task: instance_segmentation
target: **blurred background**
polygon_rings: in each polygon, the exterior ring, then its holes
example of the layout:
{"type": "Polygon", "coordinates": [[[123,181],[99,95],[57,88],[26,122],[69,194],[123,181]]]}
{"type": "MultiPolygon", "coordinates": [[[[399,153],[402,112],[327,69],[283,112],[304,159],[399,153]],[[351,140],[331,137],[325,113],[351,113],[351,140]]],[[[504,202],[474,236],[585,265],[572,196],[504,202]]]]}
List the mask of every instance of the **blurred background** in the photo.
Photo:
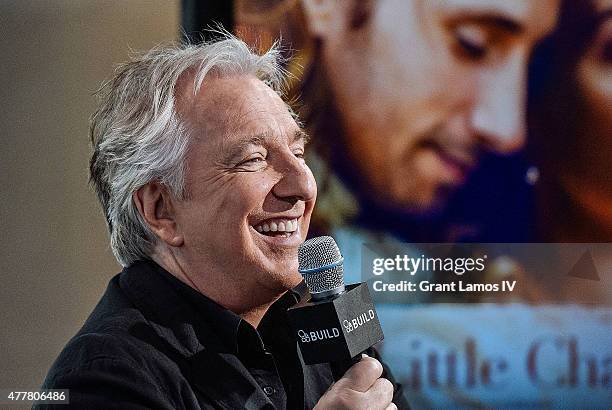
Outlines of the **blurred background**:
{"type": "Polygon", "coordinates": [[[130,50],[145,50],[159,43],[174,40],[178,37],[180,22],[180,1],[80,1],[0,1],[0,52],[3,57],[0,66],[0,89],[3,105],[0,115],[3,147],[0,151],[2,198],[1,222],[2,230],[2,285],[0,289],[1,357],[0,384],[3,388],[31,388],[40,386],[49,367],[65,343],[81,325],[101,295],[111,277],[121,270],[110,251],[106,226],[95,196],[88,186],[88,159],[90,154],[88,119],[97,103],[93,93],[103,81],[111,76],[115,65],[128,59],[130,50]]]}

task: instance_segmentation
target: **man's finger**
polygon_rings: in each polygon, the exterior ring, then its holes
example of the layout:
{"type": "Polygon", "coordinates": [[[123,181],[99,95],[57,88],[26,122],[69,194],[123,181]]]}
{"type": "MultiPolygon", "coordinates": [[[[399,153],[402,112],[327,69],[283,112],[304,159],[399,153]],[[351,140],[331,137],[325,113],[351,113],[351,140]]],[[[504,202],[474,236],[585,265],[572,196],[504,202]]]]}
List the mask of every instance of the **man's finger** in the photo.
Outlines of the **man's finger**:
{"type": "Polygon", "coordinates": [[[375,382],[371,387],[366,393],[368,397],[368,401],[372,403],[377,403],[377,407],[375,408],[386,409],[393,398],[393,384],[388,380],[384,378],[378,378],[375,382]]]}
{"type": "Polygon", "coordinates": [[[365,392],[371,387],[382,374],[383,368],[379,361],[370,357],[364,357],[359,362],[352,366],[338,382],[343,384],[343,387],[347,387],[355,391],[365,392]]]}

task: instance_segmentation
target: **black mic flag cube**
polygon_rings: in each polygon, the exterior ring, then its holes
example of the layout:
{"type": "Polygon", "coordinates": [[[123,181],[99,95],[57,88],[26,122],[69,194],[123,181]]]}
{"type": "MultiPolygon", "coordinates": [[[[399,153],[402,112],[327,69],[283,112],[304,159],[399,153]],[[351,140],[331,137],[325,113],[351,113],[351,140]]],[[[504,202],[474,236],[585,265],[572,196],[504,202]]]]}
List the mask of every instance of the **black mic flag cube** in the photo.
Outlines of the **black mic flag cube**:
{"type": "Polygon", "coordinates": [[[305,363],[310,364],[350,360],[383,339],[384,336],[366,283],[360,283],[346,286],[346,291],[335,298],[321,301],[303,301],[288,309],[288,314],[305,363]]]}

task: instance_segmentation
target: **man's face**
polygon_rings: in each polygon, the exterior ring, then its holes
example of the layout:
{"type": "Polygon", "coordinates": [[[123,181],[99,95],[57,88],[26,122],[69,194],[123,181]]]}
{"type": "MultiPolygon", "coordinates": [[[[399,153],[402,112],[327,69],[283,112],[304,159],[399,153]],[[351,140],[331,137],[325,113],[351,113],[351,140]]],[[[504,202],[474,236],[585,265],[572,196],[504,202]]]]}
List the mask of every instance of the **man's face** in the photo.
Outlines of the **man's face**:
{"type": "Polygon", "coordinates": [[[323,62],[347,134],[344,143],[351,159],[375,198],[382,204],[415,212],[424,212],[443,205],[449,192],[463,184],[483,152],[510,153],[522,147],[525,137],[525,106],[527,64],[534,44],[552,29],[556,21],[558,0],[386,0],[370,2],[340,2],[336,24],[323,35],[323,62]],[[360,25],[355,24],[355,9],[365,8],[368,18],[360,25]]]}
{"type": "Polygon", "coordinates": [[[178,105],[180,115],[186,119],[192,129],[192,141],[187,160],[186,183],[189,199],[178,203],[176,211],[178,227],[184,236],[184,244],[179,250],[190,266],[202,277],[209,275],[226,278],[228,286],[241,286],[245,289],[267,289],[276,292],[288,289],[298,284],[301,278],[297,270],[297,248],[305,239],[316,196],[316,183],[303,158],[305,135],[291,116],[286,106],[276,93],[259,80],[250,76],[236,76],[228,78],[207,78],[196,97],[188,93],[194,79],[183,80],[178,94],[183,96],[178,105]]]}

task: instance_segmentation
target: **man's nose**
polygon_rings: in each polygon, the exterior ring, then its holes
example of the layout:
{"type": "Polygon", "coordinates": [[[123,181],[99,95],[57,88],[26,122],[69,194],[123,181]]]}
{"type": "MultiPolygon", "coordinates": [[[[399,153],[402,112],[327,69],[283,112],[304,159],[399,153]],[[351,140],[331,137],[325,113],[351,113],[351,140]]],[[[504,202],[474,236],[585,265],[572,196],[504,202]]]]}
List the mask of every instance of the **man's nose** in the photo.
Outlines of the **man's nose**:
{"type": "Polygon", "coordinates": [[[485,147],[492,151],[502,154],[509,154],[523,147],[525,140],[525,119],[526,73],[526,61],[516,61],[506,65],[498,70],[488,72],[480,78],[479,89],[476,95],[477,100],[471,114],[471,124],[475,133],[485,147]]]}
{"type": "Polygon", "coordinates": [[[299,200],[304,201],[310,201],[316,199],[317,190],[316,183],[313,174],[303,160],[291,155],[291,157],[284,161],[279,170],[281,174],[281,178],[274,186],[272,192],[277,197],[291,202],[295,202],[299,200]]]}

